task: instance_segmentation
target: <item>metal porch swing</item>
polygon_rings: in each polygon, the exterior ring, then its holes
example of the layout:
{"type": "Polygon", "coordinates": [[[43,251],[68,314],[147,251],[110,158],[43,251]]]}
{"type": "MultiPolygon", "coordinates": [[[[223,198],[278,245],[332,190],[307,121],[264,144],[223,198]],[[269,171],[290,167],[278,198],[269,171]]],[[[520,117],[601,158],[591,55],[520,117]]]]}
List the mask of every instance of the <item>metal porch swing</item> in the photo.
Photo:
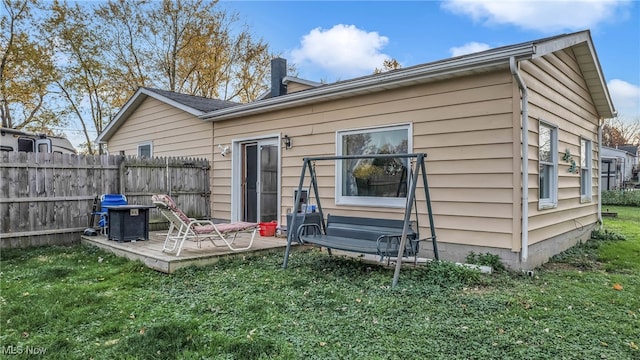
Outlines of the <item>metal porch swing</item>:
{"type": "Polygon", "coordinates": [[[380,154],[310,157],[304,159],[293,209],[299,209],[307,170],[310,178],[309,191],[312,189],[313,194],[308,194],[309,199],[313,195],[322,224],[307,224],[305,220],[306,212],[300,220],[297,216],[292,216],[291,225],[287,234],[287,243],[282,267],[287,268],[291,245],[294,240],[302,244],[308,243],[326,247],[331,256],[331,249],[367,254],[372,254],[388,258],[397,257],[392,287],[395,287],[398,281],[402,260],[405,255],[414,255],[416,260],[420,241],[431,240],[435,259],[439,259],[425,163],[426,153],[413,153],[411,154],[380,154]],[[352,160],[357,161],[362,159],[370,159],[389,162],[389,160],[404,159],[397,189],[396,196],[400,197],[403,186],[406,191],[405,209],[403,220],[381,219],[329,215],[325,218],[320,200],[315,166],[316,162],[329,161],[337,161],[352,160]],[[415,194],[419,174],[422,178],[431,235],[425,238],[420,238],[419,231],[417,201],[415,194]],[[415,230],[411,226],[411,214],[415,209],[415,230]]]}

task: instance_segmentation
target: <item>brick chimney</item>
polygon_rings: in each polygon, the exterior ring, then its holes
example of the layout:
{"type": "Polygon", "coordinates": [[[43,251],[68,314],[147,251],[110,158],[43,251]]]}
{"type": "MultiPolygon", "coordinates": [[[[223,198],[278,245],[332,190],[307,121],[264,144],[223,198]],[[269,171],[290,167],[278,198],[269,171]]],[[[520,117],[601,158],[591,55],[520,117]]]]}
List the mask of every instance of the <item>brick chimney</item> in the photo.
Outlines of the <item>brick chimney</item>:
{"type": "Polygon", "coordinates": [[[286,85],[283,84],[283,80],[287,73],[287,66],[286,59],[279,58],[275,58],[271,60],[271,98],[283,95],[287,93],[286,85]]]}

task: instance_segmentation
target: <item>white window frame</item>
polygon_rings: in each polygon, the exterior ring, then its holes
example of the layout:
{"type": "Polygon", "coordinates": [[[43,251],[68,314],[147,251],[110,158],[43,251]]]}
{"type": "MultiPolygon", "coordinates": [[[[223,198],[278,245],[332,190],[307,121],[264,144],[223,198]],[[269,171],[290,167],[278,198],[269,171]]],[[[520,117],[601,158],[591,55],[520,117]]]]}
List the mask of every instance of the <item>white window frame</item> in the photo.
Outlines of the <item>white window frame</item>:
{"type": "Polygon", "coordinates": [[[538,184],[540,184],[541,176],[540,165],[551,166],[551,173],[549,177],[547,185],[549,189],[550,196],[547,198],[542,198],[541,193],[541,188],[538,189],[538,196],[539,200],[538,205],[539,210],[545,209],[556,208],[558,199],[558,127],[553,124],[540,119],[539,118],[538,137],[538,149],[539,153],[538,164],[539,162],[538,171],[538,184]],[[540,136],[542,127],[547,127],[550,131],[550,142],[551,162],[544,162],[540,160],[540,136]]]}
{"type": "MultiPolygon", "coordinates": [[[[389,197],[349,196],[342,195],[342,161],[337,160],[335,170],[335,201],[336,205],[350,205],[372,207],[404,208],[406,204],[406,197],[401,197],[393,198],[389,197]]],[[[405,124],[399,124],[383,126],[343,130],[336,132],[336,154],[341,157],[342,153],[342,136],[347,135],[358,134],[370,132],[378,132],[386,130],[390,131],[399,130],[407,130],[407,152],[412,154],[412,123],[405,124]]]]}
{"type": "Polygon", "coordinates": [[[591,140],[582,137],[580,138],[581,154],[580,181],[580,190],[581,202],[590,202],[592,199],[592,195],[593,159],[592,154],[593,148],[591,140]]]}
{"type": "Polygon", "coordinates": [[[149,154],[150,152],[149,158],[153,157],[153,143],[151,142],[145,142],[137,145],[137,155],[138,157],[142,157],[141,154],[141,148],[147,146],[149,146],[149,154]]]}

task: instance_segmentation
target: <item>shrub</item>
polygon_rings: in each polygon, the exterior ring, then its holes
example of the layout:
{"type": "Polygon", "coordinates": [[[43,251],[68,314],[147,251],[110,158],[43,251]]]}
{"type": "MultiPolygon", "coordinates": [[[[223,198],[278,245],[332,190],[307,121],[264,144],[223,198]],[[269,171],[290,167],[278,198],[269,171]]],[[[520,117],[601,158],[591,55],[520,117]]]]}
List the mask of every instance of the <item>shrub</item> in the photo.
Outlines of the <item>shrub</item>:
{"type": "Polygon", "coordinates": [[[636,191],[632,190],[631,191],[615,190],[610,190],[608,191],[602,191],[601,196],[602,205],[610,205],[629,206],[633,206],[640,207],[640,191],[636,191]]]}
{"type": "Polygon", "coordinates": [[[608,241],[611,240],[626,240],[625,236],[624,236],[613,231],[610,231],[606,229],[598,229],[591,232],[591,239],[602,240],[608,241]]]}
{"type": "Polygon", "coordinates": [[[454,263],[446,261],[433,261],[428,263],[425,267],[421,268],[424,273],[423,278],[424,283],[447,288],[458,288],[463,286],[476,285],[481,282],[481,273],[477,270],[457,265],[454,263]]]}
{"type": "Polygon", "coordinates": [[[505,271],[506,269],[499,256],[494,254],[488,253],[488,252],[483,254],[479,253],[470,252],[466,258],[466,263],[472,264],[491,267],[494,271],[498,272],[505,271]]]}

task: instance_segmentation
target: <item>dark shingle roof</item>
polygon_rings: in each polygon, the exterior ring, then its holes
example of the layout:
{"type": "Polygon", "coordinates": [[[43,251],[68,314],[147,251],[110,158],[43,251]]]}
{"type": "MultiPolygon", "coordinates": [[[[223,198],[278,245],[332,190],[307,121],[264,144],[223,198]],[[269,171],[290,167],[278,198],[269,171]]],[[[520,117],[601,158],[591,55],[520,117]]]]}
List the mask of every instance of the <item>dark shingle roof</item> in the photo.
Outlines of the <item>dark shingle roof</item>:
{"type": "Polygon", "coordinates": [[[621,145],[616,147],[619,149],[628,152],[636,156],[638,155],[638,146],[630,145],[621,145]]]}
{"type": "Polygon", "coordinates": [[[199,96],[183,94],[165,90],[145,87],[145,89],[151,91],[169,99],[184,105],[203,112],[209,112],[238,105],[241,103],[215,99],[211,99],[199,96]]]}

